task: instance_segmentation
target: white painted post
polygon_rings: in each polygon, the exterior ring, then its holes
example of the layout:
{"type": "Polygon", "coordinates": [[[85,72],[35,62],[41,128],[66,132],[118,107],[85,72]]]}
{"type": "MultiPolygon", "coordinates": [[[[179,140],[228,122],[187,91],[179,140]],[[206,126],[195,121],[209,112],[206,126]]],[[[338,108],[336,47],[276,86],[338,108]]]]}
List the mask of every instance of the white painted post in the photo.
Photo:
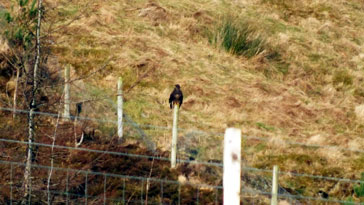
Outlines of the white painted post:
{"type": "Polygon", "coordinates": [[[117,87],[117,106],[118,124],[118,133],[119,141],[122,140],[123,136],[123,106],[122,89],[122,77],[119,77],[117,87]]]}
{"type": "Polygon", "coordinates": [[[234,128],[229,128],[225,130],[224,142],[223,175],[224,202],[225,205],[240,205],[241,168],[241,130],[234,128]]]}
{"type": "Polygon", "coordinates": [[[69,85],[70,77],[70,67],[68,64],[65,68],[65,78],[64,95],[64,112],[63,116],[65,119],[69,119],[70,117],[70,83],[69,85]]]}
{"type": "Polygon", "coordinates": [[[277,200],[278,196],[278,167],[276,164],[273,168],[273,172],[272,185],[272,192],[271,205],[277,205],[278,203],[278,198],[277,200]]]}
{"type": "Polygon", "coordinates": [[[171,160],[171,168],[175,168],[176,167],[176,163],[177,145],[177,139],[178,131],[177,133],[178,123],[178,113],[179,107],[176,103],[174,106],[173,119],[172,137],[171,160]]]}

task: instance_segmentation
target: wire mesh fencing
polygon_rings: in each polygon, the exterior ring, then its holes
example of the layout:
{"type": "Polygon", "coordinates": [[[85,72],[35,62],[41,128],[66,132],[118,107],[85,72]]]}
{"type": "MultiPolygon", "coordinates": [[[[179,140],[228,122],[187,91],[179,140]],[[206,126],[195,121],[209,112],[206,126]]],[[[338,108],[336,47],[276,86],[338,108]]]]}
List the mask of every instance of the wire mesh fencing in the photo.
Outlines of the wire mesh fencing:
{"type": "MultiPolygon", "coordinates": [[[[290,204],[303,204],[307,203],[312,204],[328,203],[339,204],[357,204],[346,197],[354,195],[350,192],[356,184],[364,184],[364,181],[359,180],[328,176],[321,176],[291,172],[279,172],[282,177],[280,183],[282,186],[278,195],[281,201],[285,201],[290,204]],[[309,180],[318,185],[322,184],[319,180],[334,181],[342,183],[351,183],[348,186],[342,185],[341,189],[349,189],[348,193],[328,198],[323,198],[314,192],[303,193],[296,190],[288,189],[292,187],[289,183],[299,183],[309,180]]],[[[177,161],[182,164],[203,165],[216,167],[220,170],[223,165],[221,160],[222,156],[222,151],[221,142],[223,138],[223,133],[204,132],[200,130],[178,129],[181,135],[179,147],[179,158],[177,161]],[[195,145],[206,144],[205,150],[195,145]],[[210,147],[216,147],[216,149],[207,149],[210,147]]],[[[93,173],[85,174],[83,169],[78,169],[77,166],[72,170],[78,170],[68,174],[80,172],[81,174],[75,175],[74,182],[78,182],[81,191],[66,190],[65,171],[54,170],[63,174],[54,174],[52,178],[53,184],[48,192],[44,184],[47,179],[35,180],[33,195],[41,195],[44,197],[43,201],[48,198],[46,193],[54,193],[54,201],[61,201],[63,196],[69,195],[69,203],[72,203],[70,196],[79,197],[77,203],[103,203],[103,193],[98,191],[93,194],[89,184],[89,180],[93,180],[100,185],[102,180],[99,174],[95,177],[93,173]],[[87,180],[88,188],[80,182],[87,180]],[[63,188],[57,188],[57,186],[64,184],[63,188]],[[55,175],[62,176],[58,179],[55,175]],[[65,181],[65,182],[57,182],[58,180],[65,181]]],[[[155,187],[147,184],[150,178],[146,174],[133,177],[143,177],[143,180],[136,180],[136,182],[130,182],[133,186],[131,193],[132,197],[126,197],[129,191],[125,190],[124,201],[122,188],[120,193],[114,196],[108,193],[115,189],[106,185],[107,191],[106,198],[110,198],[108,203],[144,203],[148,200],[149,205],[155,203],[160,204],[161,198],[165,199],[164,204],[178,202],[178,197],[174,198],[166,194],[164,185],[159,189],[163,197],[156,198],[148,186],[155,187]]],[[[249,175],[243,175],[243,181],[241,201],[257,204],[266,204],[270,197],[270,177],[258,172],[270,173],[272,170],[257,169],[250,167],[246,167],[247,163],[244,161],[243,173],[249,171],[254,173],[249,175]]],[[[129,152],[111,151],[108,149],[97,149],[86,144],[76,147],[72,144],[66,144],[59,140],[54,147],[57,149],[72,150],[76,153],[82,152],[87,153],[94,153],[97,159],[96,155],[114,155],[119,157],[140,158],[151,160],[160,160],[168,163],[169,159],[168,155],[153,154],[153,146],[149,147],[143,138],[139,138],[146,148],[151,150],[151,153],[140,154],[129,152]]],[[[6,201],[12,198],[16,200],[18,196],[22,196],[21,192],[23,172],[19,164],[21,160],[21,156],[17,157],[13,156],[11,158],[13,165],[7,168],[9,174],[6,179],[8,187],[1,189],[8,193],[6,201]]],[[[136,128],[143,132],[145,136],[153,137],[165,133],[166,137],[170,135],[170,128],[165,126],[156,126],[148,124],[140,124],[133,121],[126,121],[125,125],[132,126],[135,132],[139,132],[136,128]]],[[[189,184],[187,185],[173,178],[173,181],[181,186],[182,194],[186,192],[188,196],[195,196],[189,199],[195,203],[200,203],[204,200],[205,190],[210,188],[205,188],[201,183],[189,184]],[[192,188],[184,188],[191,186],[197,190],[191,191],[192,188]]],[[[293,141],[287,143],[297,146],[309,147],[314,149],[319,148],[329,149],[336,148],[345,151],[357,152],[361,153],[364,150],[356,149],[352,149],[338,146],[309,144],[293,141]]],[[[80,122],[101,122],[110,123],[114,128],[116,120],[111,120],[103,118],[93,118],[90,116],[79,116],[77,120],[80,122]]],[[[4,147],[8,149],[17,147],[6,146],[12,144],[19,144],[25,146],[28,144],[22,140],[1,138],[0,142],[8,144],[4,147]]],[[[207,194],[209,199],[215,198],[211,203],[221,203],[222,188],[207,194]]],[[[47,148],[40,152],[51,158],[49,150],[52,146],[49,140],[44,143],[34,143],[35,146],[47,148]]],[[[259,140],[270,144],[270,139],[259,137],[244,136],[244,140],[259,140]]],[[[64,130],[69,130],[68,135],[74,136],[74,126],[72,120],[64,130]]],[[[39,116],[57,118],[58,114],[52,113],[36,112],[39,116]]],[[[44,168],[35,167],[33,172],[43,176],[47,174],[44,168]]],[[[213,170],[213,175],[221,179],[221,171],[213,170]]],[[[86,171],[94,172],[93,167],[86,167],[86,171]]],[[[114,181],[111,176],[107,176],[106,182],[114,181]]],[[[55,158],[60,158],[63,152],[57,152],[55,158]]],[[[212,172],[211,169],[205,168],[201,172],[212,172]]],[[[27,110],[16,110],[21,113],[27,113],[27,110]]],[[[78,140],[81,132],[76,132],[78,140]]],[[[172,189],[179,190],[178,185],[172,189]]],[[[219,186],[218,182],[211,186],[219,186]]],[[[181,200],[181,204],[189,202],[181,200]]],[[[106,173],[98,170],[96,173],[106,173]]],[[[129,173],[124,176],[134,176],[129,173]]],[[[1,108],[3,111],[7,108],[1,108]]],[[[126,179],[126,184],[129,183],[126,179]]]]}
{"type": "MultiPolygon", "coordinates": [[[[54,167],[32,164],[32,168],[31,203],[34,204],[48,202],[51,204],[57,203],[68,204],[167,204],[222,204],[221,193],[222,187],[188,182],[181,182],[173,180],[125,175],[66,168],[54,167]],[[37,176],[46,176],[52,168],[54,172],[52,179],[48,190],[45,179],[37,176]]],[[[0,168],[7,176],[4,183],[1,187],[2,193],[0,198],[4,204],[15,204],[23,199],[22,181],[25,164],[16,162],[0,161],[0,168]]]]}

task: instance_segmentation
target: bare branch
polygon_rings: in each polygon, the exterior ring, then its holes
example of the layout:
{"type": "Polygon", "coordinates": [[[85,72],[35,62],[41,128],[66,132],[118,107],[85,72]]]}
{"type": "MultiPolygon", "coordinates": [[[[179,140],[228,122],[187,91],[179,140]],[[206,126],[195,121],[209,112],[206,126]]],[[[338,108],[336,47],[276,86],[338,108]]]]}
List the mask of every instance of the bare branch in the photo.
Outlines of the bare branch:
{"type": "Polygon", "coordinates": [[[54,156],[53,151],[54,153],[54,147],[56,139],[57,131],[59,125],[60,115],[60,110],[61,104],[60,102],[56,125],[52,139],[51,156],[51,169],[50,169],[48,178],[47,182],[47,186],[48,202],[49,205],[52,204],[50,198],[51,200],[50,187],[50,183],[53,171],[54,161],[54,156]]]}

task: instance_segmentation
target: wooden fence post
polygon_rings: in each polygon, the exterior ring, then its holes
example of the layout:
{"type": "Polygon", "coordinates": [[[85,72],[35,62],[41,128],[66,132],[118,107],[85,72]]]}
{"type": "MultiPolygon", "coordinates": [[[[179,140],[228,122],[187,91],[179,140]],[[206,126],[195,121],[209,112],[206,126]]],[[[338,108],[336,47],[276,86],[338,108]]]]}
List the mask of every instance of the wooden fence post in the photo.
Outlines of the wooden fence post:
{"type": "Polygon", "coordinates": [[[176,166],[176,162],[177,146],[178,124],[178,115],[179,107],[176,103],[174,106],[173,119],[172,137],[171,158],[171,168],[175,168],[176,166]]]}
{"type": "Polygon", "coordinates": [[[70,83],[69,85],[70,79],[70,67],[68,64],[65,68],[65,78],[64,95],[64,112],[63,117],[66,119],[70,119],[70,83]]]}
{"type": "Polygon", "coordinates": [[[118,133],[119,141],[121,141],[123,137],[123,105],[122,88],[122,77],[119,77],[118,81],[117,90],[117,106],[118,124],[118,133]]]}
{"type": "Polygon", "coordinates": [[[278,167],[276,164],[273,168],[272,179],[272,192],[271,205],[277,205],[278,203],[278,167]]]}
{"type": "Polygon", "coordinates": [[[241,130],[234,128],[229,128],[225,130],[224,142],[224,146],[223,169],[223,176],[224,204],[227,205],[240,205],[240,200],[241,178],[241,130]]]}

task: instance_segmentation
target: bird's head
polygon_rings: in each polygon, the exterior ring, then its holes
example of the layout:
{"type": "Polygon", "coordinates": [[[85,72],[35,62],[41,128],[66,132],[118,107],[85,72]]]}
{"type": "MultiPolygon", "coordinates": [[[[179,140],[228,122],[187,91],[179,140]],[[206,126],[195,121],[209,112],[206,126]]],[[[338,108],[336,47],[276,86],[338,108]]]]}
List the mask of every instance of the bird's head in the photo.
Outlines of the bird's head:
{"type": "Polygon", "coordinates": [[[180,89],[180,85],[178,84],[177,84],[174,86],[178,89],[180,89]]]}

